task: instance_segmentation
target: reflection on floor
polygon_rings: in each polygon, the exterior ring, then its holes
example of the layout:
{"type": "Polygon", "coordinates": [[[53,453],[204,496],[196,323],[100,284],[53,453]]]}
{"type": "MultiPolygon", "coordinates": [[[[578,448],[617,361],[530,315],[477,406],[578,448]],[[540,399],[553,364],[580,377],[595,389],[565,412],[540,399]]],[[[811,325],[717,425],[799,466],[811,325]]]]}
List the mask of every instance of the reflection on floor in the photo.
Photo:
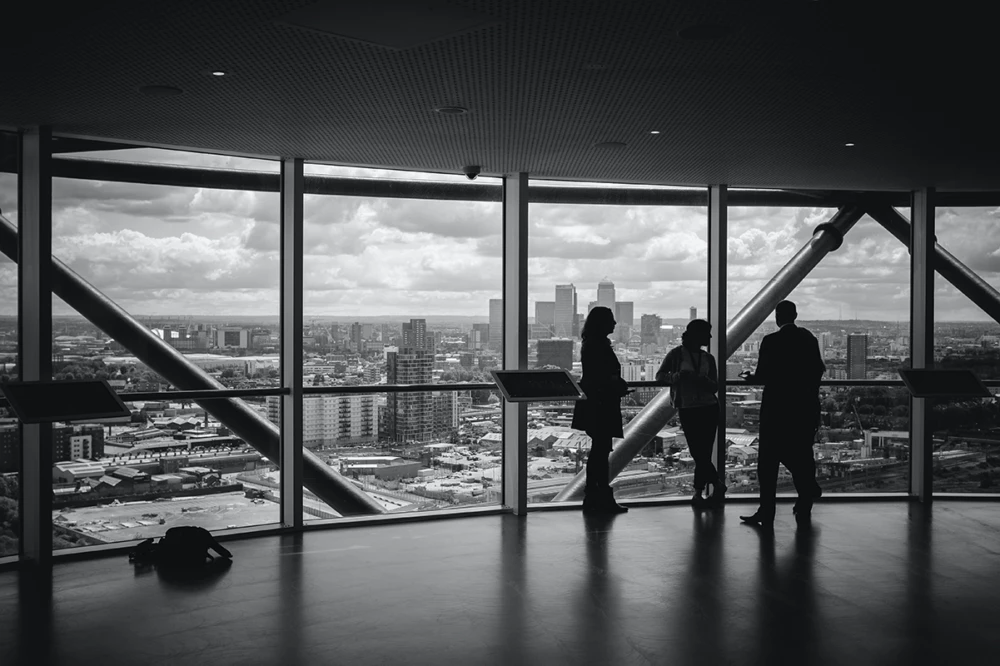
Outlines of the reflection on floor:
{"type": "Polygon", "coordinates": [[[795,525],[785,504],[772,535],[740,524],[737,515],[753,507],[733,504],[722,514],[697,513],[685,506],[636,507],[615,519],[586,519],[577,511],[542,512],[527,517],[491,516],[312,532],[296,537],[264,537],[227,543],[234,555],[233,566],[191,578],[131,567],[124,556],[57,564],[51,578],[14,571],[0,573],[0,663],[7,664],[652,664],[894,664],[995,663],[1000,647],[994,612],[1000,603],[1000,503],[939,501],[928,513],[921,505],[898,502],[821,504],[816,507],[811,527],[795,525]]]}

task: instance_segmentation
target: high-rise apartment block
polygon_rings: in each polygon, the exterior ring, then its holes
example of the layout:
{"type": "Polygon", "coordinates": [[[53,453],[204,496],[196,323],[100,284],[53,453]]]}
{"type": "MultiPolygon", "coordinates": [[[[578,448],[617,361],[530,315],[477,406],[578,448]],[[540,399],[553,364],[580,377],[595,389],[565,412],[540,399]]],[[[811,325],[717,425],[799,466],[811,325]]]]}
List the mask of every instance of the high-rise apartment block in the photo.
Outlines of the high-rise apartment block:
{"type": "Polygon", "coordinates": [[[489,304],[489,348],[495,350],[501,349],[503,337],[503,321],[504,315],[502,299],[490,299],[489,304]]]}
{"type": "MultiPolygon", "coordinates": [[[[390,393],[387,397],[386,426],[385,439],[398,442],[415,441],[426,441],[433,438],[434,428],[434,408],[433,397],[430,392],[415,392],[413,393],[390,393]]],[[[425,350],[411,347],[401,347],[398,351],[386,351],[387,384],[430,384],[433,380],[434,354],[425,350]]]]}
{"type": "Polygon", "coordinates": [[[488,347],[490,334],[490,324],[477,323],[472,325],[472,329],[469,336],[469,340],[468,349],[475,350],[484,349],[488,347]]]}
{"type": "Polygon", "coordinates": [[[409,323],[402,323],[402,342],[401,347],[413,350],[420,350],[430,352],[432,357],[435,350],[434,345],[434,339],[433,335],[428,335],[426,328],[426,320],[422,319],[411,319],[409,323]]]}
{"type": "Polygon", "coordinates": [[[554,366],[568,370],[572,370],[574,347],[574,340],[566,338],[557,338],[555,339],[538,340],[537,345],[537,356],[536,367],[554,366]]]}
{"type": "MultiPolygon", "coordinates": [[[[303,445],[308,448],[363,444],[375,442],[378,438],[376,414],[376,396],[372,394],[362,394],[356,395],[339,394],[308,396],[303,397],[303,445]]],[[[281,396],[268,396],[266,400],[268,418],[273,422],[280,425],[281,403],[281,396]]]]}
{"type": "Polygon", "coordinates": [[[642,381],[643,366],[639,364],[628,363],[621,366],[621,370],[622,378],[627,382],[631,382],[642,381]]]}
{"type": "Polygon", "coordinates": [[[577,294],[574,284],[556,285],[555,290],[554,327],[554,334],[559,337],[572,338],[578,336],[577,323],[577,294]]]}
{"type": "Polygon", "coordinates": [[[846,361],[847,379],[867,379],[868,335],[863,333],[854,333],[847,336],[847,350],[846,361]]]}

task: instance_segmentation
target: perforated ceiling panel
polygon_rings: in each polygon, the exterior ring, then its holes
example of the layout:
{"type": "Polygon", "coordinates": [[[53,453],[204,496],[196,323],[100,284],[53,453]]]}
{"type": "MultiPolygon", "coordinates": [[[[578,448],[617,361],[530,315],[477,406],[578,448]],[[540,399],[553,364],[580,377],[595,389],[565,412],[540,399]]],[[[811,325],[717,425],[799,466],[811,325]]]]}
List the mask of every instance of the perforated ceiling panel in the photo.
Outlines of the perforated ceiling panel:
{"type": "MultiPolygon", "coordinates": [[[[298,1],[96,3],[67,16],[62,5],[43,3],[45,40],[24,32],[12,38],[0,103],[0,126],[50,125],[64,134],[257,155],[290,156],[348,164],[457,172],[466,164],[481,164],[486,175],[526,171],[534,177],[625,182],[862,189],[906,189],[927,184],[946,189],[996,189],[1000,181],[999,144],[987,94],[995,65],[983,24],[947,16],[943,5],[933,17],[879,16],[821,2],[721,2],[679,3],[565,0],[434,2],[453,7],[467,29],[443,37],[416,35],[411,48],[395,48],[289,25],[286,17],[314,3],[298,1]],[[717,40],[682,40],[679,29],[707,24],[725,26],[729,33],[717,40]],[[178,96],[146,96],[137,89],[153,84],[183,89],[178,96]],[[467,115],[443,115],[433,110],[444,105],[469,108],[467,115]],[[624,147],[600,147],[603,142],[623,142],[624,147]]],[[[406,20],[393,18],[398,2],[369,1],[386,24],[368,34],[405,36],[406,20]]],[[[336,25],[339,3],[323,3],[325,25],[336,25]]]]}

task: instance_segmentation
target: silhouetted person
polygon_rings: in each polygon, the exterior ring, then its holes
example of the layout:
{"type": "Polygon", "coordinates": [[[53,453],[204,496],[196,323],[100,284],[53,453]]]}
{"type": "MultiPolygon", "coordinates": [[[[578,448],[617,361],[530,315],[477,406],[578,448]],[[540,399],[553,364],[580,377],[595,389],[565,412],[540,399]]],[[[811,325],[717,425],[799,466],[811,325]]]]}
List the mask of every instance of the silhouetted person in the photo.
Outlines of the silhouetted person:
{"type": "Polygon", "coordinates": [[[757,473],[760,490],[760,507],[754,515],[740,517],[745,522],[755,525],[772,525],[774,520],[779,463],[784,465],[792,475],[798,497],[794,511],[803,521],[808,519],[814,499],[823,494],[815,478],[815,463],[812,448],[820,421],[819,384],[825,369],[817,341],[811,332],[794,324],[797,314],[795,303],[786,300],[777,305],[775,312],[778,331],[764,337],[760,348],[757,369],[746,379],[763,383],[757,473]]]}
{"type": "Polygon", "coordinates": [[[607,336],[614,331],[616,324],[612,311],[608,307],[597,306],[588,314],[582,332],[581,362],[583,372],[580,384],[587,398],[576,402],[571,427],[587,432],[592,441],[586,467],[586,486],[583,510],[588,513],[611,512],[624,512],[628,509],[616,503],[610,483],[609,460],[613,437],[623,437],[622,417],[620,399],[629,392],[627,384],[621,376],[621,367],[607,336]]]}
{"type": "Polygon", "coordinates": [[[184,569],[191,568],[198,568],[217,561],[209,551],[213,551],[223,560],[231,560],[233,554],[218,542],[208,530],[194,526],[179,526],[168,529],[163,537],[157,542],[152,539],[148,539],[137,546],[129,555],[130,561],[142,564],[155,564],[160,567],[184,569]]]}
{"type": "Polygon", "coordinates": [[[709,344],[711,337],[711,323],[701,319],[694,319],[689,322],[682,336],[682,344],[668,352],[656,374],[656,380],[670,385],[673,403],[678,409],[681,424],[690,453],[695,462],[693,505],[698,506],[721,507],[726,489],[712,460],[712,456],[719,419],[719,406],[716,394],[718,390],[718,374],[716,361],[710,353],[701,348],[709,344]],[[712,491],[706,500],[702,493],[711,485],[712,491]]]}

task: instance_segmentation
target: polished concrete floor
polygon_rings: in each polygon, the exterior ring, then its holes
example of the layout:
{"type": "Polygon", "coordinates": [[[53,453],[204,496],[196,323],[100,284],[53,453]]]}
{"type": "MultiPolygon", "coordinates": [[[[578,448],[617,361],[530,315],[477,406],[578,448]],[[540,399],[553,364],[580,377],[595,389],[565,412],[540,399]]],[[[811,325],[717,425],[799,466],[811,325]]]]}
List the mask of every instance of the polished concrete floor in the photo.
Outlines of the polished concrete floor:
{"type": "Polygon", "coordinates": [[[25,571],[0,572],[0,664],[448,664],[851,664],[1000,664],[1000,503],[938,501],[929,512],[919,505],[900,502],[820,504],[809,527],[795,525],[785,504],[772,534],[739,524],[738,514],[753,507],[732,504],[722,514],[698,513],[685,506],[642,507],[612,519],[587,520],[577,511],[536,512],[526,517],[488,516],[310,532],[296,537],[261,537],[226,543],[235,555],[232,567],[189,579],[131,566],[124,556],[56,564],[50,578],[25,571]]]}

